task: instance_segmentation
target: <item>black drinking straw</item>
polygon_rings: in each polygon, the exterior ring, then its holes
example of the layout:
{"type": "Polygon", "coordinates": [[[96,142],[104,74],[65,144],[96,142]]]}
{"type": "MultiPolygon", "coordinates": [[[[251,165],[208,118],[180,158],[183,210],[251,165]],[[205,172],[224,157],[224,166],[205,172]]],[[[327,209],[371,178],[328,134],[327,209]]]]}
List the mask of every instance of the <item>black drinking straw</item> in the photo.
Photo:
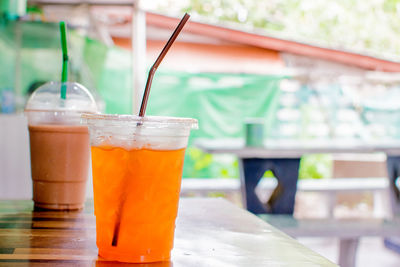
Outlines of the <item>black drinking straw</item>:
{"type": "MultiPolygon", "coordinates": [[[[176,39],[187,21],[191,17],[186,12],[185,14],[171,36],[158,57],[153,65],[150,70],[148,76],[143,97],[142,99],[141,106],[139,114],[140,117],[144,117],[147,105],[148,99],[153,78],[156,71],[161,62],[176,39]]],[[[121,221],[121,211],[125,201],[126,197],[123,195],[120,205],[117,210],[117,217],[114,230],[112,242],[112,246],[117,246],[120,227],[121,221]]],[[[138,123],[138,126],[142,124],[138,123]]]]}
{"type": "Polygon", "coordinates": [[[153,77],[158,67],[170,48],[177,37],[186,23],[190,16],[186,12],[185,14],[171,36],[166,44],[155,62],[151,68],[149,72],[148,77],[145,88],[144,94],[142,99],[141,106],[139,114],[140,117],[144,117],[147,105],[150,89],[152,83],[153,77]]]}

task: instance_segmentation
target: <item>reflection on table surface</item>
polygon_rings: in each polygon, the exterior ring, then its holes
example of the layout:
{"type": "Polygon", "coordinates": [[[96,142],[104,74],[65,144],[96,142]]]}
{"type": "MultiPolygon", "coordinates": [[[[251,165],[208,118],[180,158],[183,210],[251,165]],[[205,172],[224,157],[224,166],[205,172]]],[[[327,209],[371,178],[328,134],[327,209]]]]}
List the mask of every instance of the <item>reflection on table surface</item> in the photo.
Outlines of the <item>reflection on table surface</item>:
{"type": "MultiPolygon", "coordinates": [[[[296,266],[337,266],[251,214],[222,199],[189,199],[183,198],[180,202],[179,212],[177,221],[174,247],[171,262],[135,265],[135,266],[267,266],[271,264],[275,265],[296,266]]],[[[115,262],[110,262],[98,257],[95,241],[95,220],[92,203],[88,202],[84,211],[80,212],[62,212],[32,211],[32,201],[0,201],[0,267],[15,264],[28,264],[36,266],[62,266],[68,264],[76,266],[104,266],[127,265],[115,262]]]]}

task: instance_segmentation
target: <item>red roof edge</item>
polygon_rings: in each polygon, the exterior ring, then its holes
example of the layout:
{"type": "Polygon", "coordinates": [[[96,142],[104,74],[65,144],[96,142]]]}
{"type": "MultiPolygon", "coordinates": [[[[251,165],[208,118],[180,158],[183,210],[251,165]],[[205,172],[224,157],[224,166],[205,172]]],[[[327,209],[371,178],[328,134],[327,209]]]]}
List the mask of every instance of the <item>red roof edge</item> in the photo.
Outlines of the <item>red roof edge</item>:
{"type": "MultiPolygon", "coordinates": [[[[206,36],[212,37],[224,40],[258,47],[273,50],[305,56],[312,57],[358,67],[369,70],[374,70],[390,72],[400,72],[400,63],[365,55],[344,51],[315,46],[303,43],[281,39],[253,33],[251,33],[203,23],[195,22],[189,20],[183,31],[206,36]]],[[[176,27],[180,19],[149,12],[146,12],[146,24],[158,27],[172,29],[176,27]]]]}

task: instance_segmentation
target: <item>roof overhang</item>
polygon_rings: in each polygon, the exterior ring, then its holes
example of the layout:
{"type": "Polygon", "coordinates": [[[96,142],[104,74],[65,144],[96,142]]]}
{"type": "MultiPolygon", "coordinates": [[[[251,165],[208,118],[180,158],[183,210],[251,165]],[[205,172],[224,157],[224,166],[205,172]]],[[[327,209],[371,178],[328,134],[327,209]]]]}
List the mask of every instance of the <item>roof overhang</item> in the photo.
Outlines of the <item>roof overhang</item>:
{"type": "MultiPolygon", "coordinates": [[[[216,38],[226,41],[249,45],[276,51],[289,53],[326,60],[370,70],[374,70],[390,72],[400,72],[400,62],[392,61],[371,56],[342,50],[332,49],[289,40],[282,39],[252,32],[247,32],[235,29],[197,22],[193,21],[189,21],[185,27],[185,32],[216,38]]],[[[154,13],[146,12],[146,24],[162,28],[173,29],[179,21],[179,18],[171,17],[154,13]]]]}

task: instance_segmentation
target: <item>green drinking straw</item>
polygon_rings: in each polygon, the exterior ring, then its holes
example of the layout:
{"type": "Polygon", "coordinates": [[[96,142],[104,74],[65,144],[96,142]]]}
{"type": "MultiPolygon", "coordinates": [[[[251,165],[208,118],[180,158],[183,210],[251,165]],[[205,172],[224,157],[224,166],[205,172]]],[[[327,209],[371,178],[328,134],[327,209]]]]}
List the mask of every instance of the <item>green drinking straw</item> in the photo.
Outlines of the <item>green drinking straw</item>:
{"type": "Polygon", "coordinates": [[[67,45],[66,30],[66,26],[64,20],[59,23],[60,28],[61,40],[62,53],[63,57],[62,70],[61,81],[62,85],[61,86],[61,97],[62,99],[66,99],[66,84],[68,77],[68,56],[67,45]]]}

